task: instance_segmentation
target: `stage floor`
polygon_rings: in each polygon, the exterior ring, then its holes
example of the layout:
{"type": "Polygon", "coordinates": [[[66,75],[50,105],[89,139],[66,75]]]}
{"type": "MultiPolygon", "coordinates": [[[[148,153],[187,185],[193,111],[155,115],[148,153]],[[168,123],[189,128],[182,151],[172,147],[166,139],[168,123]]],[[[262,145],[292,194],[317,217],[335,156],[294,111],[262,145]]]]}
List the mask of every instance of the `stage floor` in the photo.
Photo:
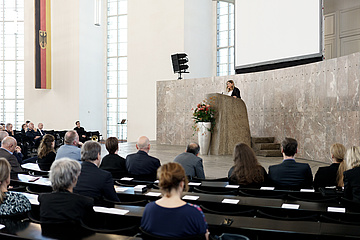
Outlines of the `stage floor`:
{"type": "MultiPolygon", "coordinates": [[[[217,178],[226,177],[229,170],[233,164],[233,160],[231,155],[218,156],[212,155],[198,155],[203,159],[205,174],[206,178],[217,178]]],[[[164,145],[156,144],[156,142],[151,142],[151,144],[149,155],[156,157],[160,160],[161,164],[172,162],[177,155],[185,151],[185,146],[164,145]]],[[[127,142],[125,143],[119,143],[119,155],[125,158],[128,154],[137,152],[136,147],[136,143],[132,142],[127,142]]],[[[259,161],[268,172],[268,167],[271,165],[277,164],[282,162],[282,157],[265,157],[257,156],[259,161]]],[[[320,166],[328,166],[331,160],[329,156],[329,163],[323,163],[315,161],[296,158],[296,161],[300,162],[304,162],[309,164],[312,170],[314,176],[320,166]]],[[[102,144],[102,157],[106,155],[107,151],[104,144],[102,144]]]]}

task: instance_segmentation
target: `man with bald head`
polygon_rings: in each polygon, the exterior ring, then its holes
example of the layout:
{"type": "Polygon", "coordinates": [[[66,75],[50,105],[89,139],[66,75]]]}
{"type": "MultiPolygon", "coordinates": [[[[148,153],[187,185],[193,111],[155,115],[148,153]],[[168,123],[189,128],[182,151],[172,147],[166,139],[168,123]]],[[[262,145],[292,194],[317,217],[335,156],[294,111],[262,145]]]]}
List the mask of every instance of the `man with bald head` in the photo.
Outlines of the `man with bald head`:
{"type": "Polygon", "coordinates": [[[149,180],[151,181],[156,180],[157,169],[161,166],[159,159],[148,155],[150,149],[150,145],[149,140],[146,136],[142,136],[138,138],[136,146],[138,152],[133,154],[129,154],[126,158],[126,166],[129,174],[133,175],[135,179],[145,180],[149,180]]]}
{"type": "Polygon", "coordinates": [[[26,135],[34,146],[37,147],[38,147],[42,139],[42,137],[38,130],[35,128],[34,123],[30,122],[28,126],[29,127],[27,133],[26,131],[26,135]]]}
{"type": "Polygon", "coordinates": [[[81,147],[83,143],[79,142],[79,137],[76,131],[75,130],[71,130],[67,132],[66,133],[64,139],[65,144],[60,147],[57,152],[55,160],[60,159],[65,157],[79,161],[81,161],[81,151],[79,147],[81,147]]]}
{"type": "Polygon", "coordinates": [[[200,146],[196,143],[190,143],[186,148],[185,152],[182,153],[175,158],[174,161],[175,162],[179,163],[184,169],[188,177],[192,178],[194,177],[204,179],[205,177],[202,160],[198,155],[200,150],[200,146]]]}
{"type": "Polygon", "coordinates": [[[11,166],[11,172],[14,173],[22,173],[23,171],[17,159],[13,154],[17,146],[17,142],[15,138],[8,136],[4,138],[1,143],[0,153],[0,157],[2,157],[8,160],[11,166]]]}

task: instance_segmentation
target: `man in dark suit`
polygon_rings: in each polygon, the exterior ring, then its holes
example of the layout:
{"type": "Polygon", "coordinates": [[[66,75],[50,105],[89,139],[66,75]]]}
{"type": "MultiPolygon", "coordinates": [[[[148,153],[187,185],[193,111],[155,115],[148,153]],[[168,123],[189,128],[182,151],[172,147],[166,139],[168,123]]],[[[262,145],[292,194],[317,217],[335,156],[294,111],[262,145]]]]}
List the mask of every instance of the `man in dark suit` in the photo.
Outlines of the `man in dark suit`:
{"type": "Polygon", "coordinates": [[[200,146],[196,143],[190,143],[187,147],[185,152],[178,155],[174,160],[174,162],[181,164],[185,171],[187,176],[191,178],[195,177],[198,178],[204,179],[205,177],[202,160],[198,155],[200,150],[200,146]]]}
{"type": "Polygon", "coordinates": [[[17,142],[15,138],[8,136],[3,139],[1,143],[0,153],[0,157],[2,157],[8,160],[11,166],[11,173],[23,173],[23,171],[17,159],[14,155],[14,152],[17,146],[17,142]]]}
{"type": "Polygon", "coordinates": [[[27,132],[26,131],[26,135],[34,146],[37,147],[38,147],[42,139],[42,137],[38,130],[34,127],[34,123],[30,122],[29,124],[29,128],[27,132]]]}
{"type": "Polygon", "coordinates": [[[43,137],[45,134],[44,130],[43,129],[43,123],[38,123],[38,130],[39,134],[43,137]]]}
{"type": "Polygon", "coordinates": [[[268,174],[269,174],[269,178],[276,187],[293,189],[302,188],[308,188],[312,187],[312,173],[309,164],[303,163],[299,163],[295,161],[294,157],[297,152],[297,147],[298,145],[296,140],[291,138],[286,138],[281,144],[282,146],[283,162],[277,165],[270,166],[268,174]]]}
{"type": "Polygon", "coordinates": [[[147,180],[152,181],[156,179],[157,170],[161,165],[159,159],[148,155],[150,149],[150,145],[149,140],[146,136],[141,136],[137,141],[136,148],[138,149],[138,153],[130,154],[126,157],[126,166],[129,174],[134,175],[135,178],[143,180],[147,180]]]}
{"type": "Polygon", "coordinates": [[[101,146],[98,142],[88,141],[84,143],[81,149],[81,155],[82,165],[81,172],[78,179],[76,186],[74,189],[74,193],[94,198],[95,203],[100,202],[105,198],[106,199],[119,202],[120,201],[115,191],[113,179],[111,173],[107,171],[98,168],[100,164],[101,160],[101,146]]]}

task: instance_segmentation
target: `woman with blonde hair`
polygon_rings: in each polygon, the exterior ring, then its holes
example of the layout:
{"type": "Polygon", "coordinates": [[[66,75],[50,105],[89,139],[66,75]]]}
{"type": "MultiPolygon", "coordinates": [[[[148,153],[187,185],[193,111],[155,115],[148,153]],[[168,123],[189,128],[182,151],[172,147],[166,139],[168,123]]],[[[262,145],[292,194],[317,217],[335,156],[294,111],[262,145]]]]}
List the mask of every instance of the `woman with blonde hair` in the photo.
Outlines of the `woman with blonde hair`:
{"type": "Polygon", "coordinates": [[[192,236],[203,235],[207,240],[208,238],[207,223],[206,223],[203,212],[198,206],[187,203],[181,199],[183,191],[188,189],[187,183],[188,183],[183,167],[177,163],[171,162],[161,166],[158,170],[159,184],[161,190],[163,194],[162,198],[146,205],[141,221],[141,228],[146,232],[154,235],[173,238],[182,237],[187,237],[191,238],[192,236]]]}
{"type": "Polygon", "coordinates": [[[244,187],[260,187],[268,183],[268,176],[266,170],[262,167],[258,161],[254,152],[246,143],[240,143],[235,146],[234,151],[234,166],[229,170],[228,174],[229,182],[233,184],[238,184],[244,187]]]}
{"type": "Polygon", "coordinates": [[[49,134],[46,134],[41,141],[38,151],[38,164],[41,170],[45,171],[49,171],[52,164],[55,160],[56,155],[54,147],[55,147],[55,137],[49,134]]]}
{"type": "Polygon", "coordinates": [[[345,164],[343,160],[346,152],[346,150],[345,146],[339,143],[333,143],[330,148],[330,152],[332,160],[332,164],[329,166],[323,167],[319,167],[319,168],[315,175],[314,182],[313,184],[315,189],[317,189],[320,187],[332,186],[336,186],[340,187],[343,186],[342,174],[344,170],[344,164],[345,164]]]}
{"type": "Polygon", "coordinates": [[[344,185],[344,194],[345,198],[358,202],[360,202],[360,148],[355,146],[354,146],[347,150],[345,157],[346,163],[346,169],[350,169],[343,173],[344,185]]]}
{"type": "Polygon", "coordinates": [[[0,158],[0,191],[1,189],[0,196],[0,216],[8,216],[12,215],[25,213],[31,210],[31,205],[28,199],[23,195],[19,193],[8,191],[8,186],[10,183],[10,177],[11,167],[8,161],[4,158],[0,158]]]}

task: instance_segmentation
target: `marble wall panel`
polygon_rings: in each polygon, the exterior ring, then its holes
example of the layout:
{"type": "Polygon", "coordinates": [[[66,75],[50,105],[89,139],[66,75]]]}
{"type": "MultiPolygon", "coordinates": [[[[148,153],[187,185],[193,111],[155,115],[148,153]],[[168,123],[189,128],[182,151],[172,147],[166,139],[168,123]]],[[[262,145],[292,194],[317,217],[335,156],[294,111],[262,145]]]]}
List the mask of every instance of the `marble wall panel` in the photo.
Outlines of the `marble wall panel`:
{"type": "Polygon", "coordinates": [[[360,145],[360,90],[360,52],[350,55],[311,64],[288,68],[256,73],[243,74],[232,76],[166,81],[158,81],[157,86],[157,141],[164,144],[185,145],[189,139],[196,140],[196,135],[192,137],[192,113],[191,108],[195,106],[205,98],[205,93],[224,92],[227,79],[233,79],[236,86],[240,89],[242,97],[247,106],[251,136],[272,136],[280,143],[284,137],[295,137],[299,143],[299,157],[327,162],[329,161],[329,146],[336,141],[342,143],[347,147],[354,145],[360,145]],[[175,109],[170,107],[176,105],[175,109]]]}

